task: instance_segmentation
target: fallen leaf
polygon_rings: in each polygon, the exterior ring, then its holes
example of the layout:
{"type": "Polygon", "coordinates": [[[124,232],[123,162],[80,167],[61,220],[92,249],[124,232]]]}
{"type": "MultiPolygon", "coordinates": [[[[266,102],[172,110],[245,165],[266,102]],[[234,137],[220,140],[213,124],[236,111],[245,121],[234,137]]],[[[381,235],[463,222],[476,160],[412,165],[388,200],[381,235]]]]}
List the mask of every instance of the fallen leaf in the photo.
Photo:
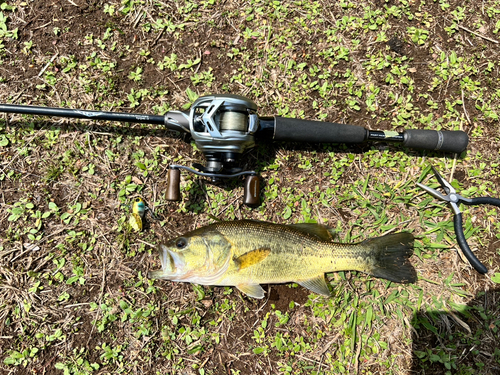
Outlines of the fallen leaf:
{"type": "Polygon", "coordinates": [[[143,183],[140,179],[134,176],[133,175],[132,180],[133,182],[138,185],[142,185],[143,183]]]}

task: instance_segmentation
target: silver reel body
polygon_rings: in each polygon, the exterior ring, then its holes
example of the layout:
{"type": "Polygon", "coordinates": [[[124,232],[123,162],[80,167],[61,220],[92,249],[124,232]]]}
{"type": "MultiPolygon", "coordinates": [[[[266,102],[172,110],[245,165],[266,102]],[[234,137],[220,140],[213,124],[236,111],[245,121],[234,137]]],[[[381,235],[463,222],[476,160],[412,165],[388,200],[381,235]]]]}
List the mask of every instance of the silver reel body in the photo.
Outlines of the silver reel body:
{"type": "Polygon", "coordinates": [[[259,127],[259,118],[256,113],[257,105],[249,99],[242,96],[230,94],[226,95],[211,95],[199,97],[192,105],[189,114],[174,111],[167,113],[167,122],[185,123],[188,116],[189,122],[189,131],[198,148],[203,152],[207,161],[206,166],[199,164],[192,164],[195,169],[178,165],[170,165],[168,176],[167,200],[180,200],[179,186],[181,169],[209,178],[215,181],[225,178],[232,178],[246,175],[245,192],[245,203],[249,205],[259,204],[259,179],[255,171],[244,171],[235,165],[242,153],[255,146],[255,133],[259,127]]]}
{"type": "Polygon", "coordinates": [[[191,107],[189,118],[190,133],[197,146],[207,157],[208,164],[207,168],[211,173],[222,169],[224,162],[232,163],[247,149],[254,147],[255,143],[254,134],[258,130],[259,120],[257,113],[257,105],[252,101],[242,96],[236,95],[211,95],[198,98],[191,107]]]}

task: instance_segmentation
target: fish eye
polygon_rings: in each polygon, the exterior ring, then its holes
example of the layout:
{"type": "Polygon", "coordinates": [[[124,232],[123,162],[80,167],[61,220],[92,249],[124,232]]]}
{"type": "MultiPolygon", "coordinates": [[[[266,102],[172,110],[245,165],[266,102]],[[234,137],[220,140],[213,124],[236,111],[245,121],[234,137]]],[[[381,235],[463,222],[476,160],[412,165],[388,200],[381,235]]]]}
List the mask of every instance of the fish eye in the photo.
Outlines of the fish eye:
{"type": "Polygon", "coordinates": [[[182,238],[177,239],[175,243],[175,244],[178,249],[182,249],[186,247],[187,243],[186,239],[181,237],[182,238]]]}

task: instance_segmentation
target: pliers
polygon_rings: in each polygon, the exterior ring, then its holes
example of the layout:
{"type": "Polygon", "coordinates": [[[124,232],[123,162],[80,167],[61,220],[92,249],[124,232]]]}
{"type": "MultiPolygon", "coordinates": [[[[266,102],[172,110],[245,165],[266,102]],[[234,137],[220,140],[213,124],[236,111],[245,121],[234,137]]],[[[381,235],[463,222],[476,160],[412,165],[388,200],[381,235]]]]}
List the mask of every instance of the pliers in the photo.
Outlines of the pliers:
{"type": "Polygon", "coordinates": [[[489,197],[482,197],[469,199],[457,194],[456,191],[450,183],[443,179],[443,178],[432,165],[432,169],[438,181],[446,193],[446,196],[436,190],[418,182],[417,183],[418,186],[433,196],[450,204],[454,213],[454,228],[458,243],[463,253],[472,266],[480,273],[483,274],[487,273],[487,269],[475,256],[468,245],[464,233],[462,223],[462,214],[459,208],[459,204],[462,203],[466,205],[477,205],[488,204],[500,207],[500,199],[489,197]]]}

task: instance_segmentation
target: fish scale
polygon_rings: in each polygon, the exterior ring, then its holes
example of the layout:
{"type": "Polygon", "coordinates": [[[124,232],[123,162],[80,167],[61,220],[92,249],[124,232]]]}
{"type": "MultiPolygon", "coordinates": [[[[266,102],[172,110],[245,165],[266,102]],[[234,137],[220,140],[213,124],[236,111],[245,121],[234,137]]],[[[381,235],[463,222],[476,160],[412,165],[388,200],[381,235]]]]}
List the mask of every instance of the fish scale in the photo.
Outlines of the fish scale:
{"type": "Polygon", "coordinates": [[[252,297],[263,298],[264,292],[259,284],[268,284],[296,282],[320,294],[329,295],[329,290],[324,278],[325,273],[349,270],[360,271],[396,282],[404,283],[416,281],[416,272],[408,259],[413,253],[413,236],[409,233],[398,233],[376,238],[353,244],[344,244],[332,242],[331,232],[327,227],[316,224],[302,224],[286,225],[248,220],[220,222],[195,230],[159,246],[162,262],[162,271],[152,271],[149,277],[196,283],[205,285],[234,286],[252,297]]]}

